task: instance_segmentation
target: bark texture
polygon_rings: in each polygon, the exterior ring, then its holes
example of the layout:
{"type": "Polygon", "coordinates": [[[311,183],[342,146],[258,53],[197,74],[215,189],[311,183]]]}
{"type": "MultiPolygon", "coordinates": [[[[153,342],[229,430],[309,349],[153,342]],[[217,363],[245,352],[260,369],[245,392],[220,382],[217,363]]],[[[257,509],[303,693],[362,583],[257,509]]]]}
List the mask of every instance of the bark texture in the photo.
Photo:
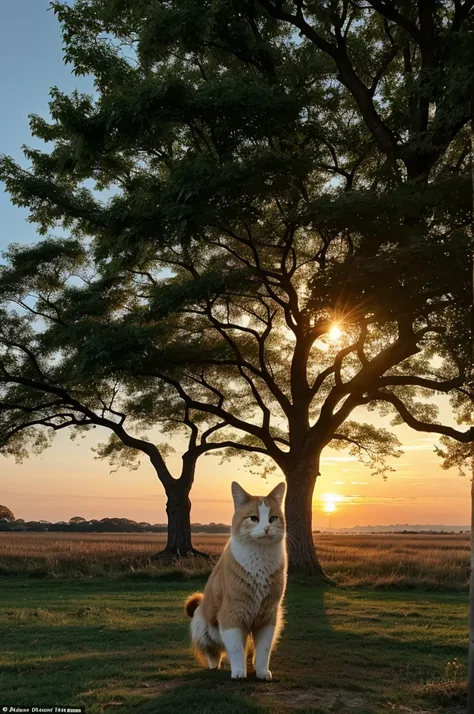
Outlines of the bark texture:
{"type": "Polygon", "coordinates": [[[312,501],[314,488],[318,471],[314,466],[304,464],[287,474],[287,491],[285,507],[285,515],[287,523],[287,537],[288,565],[290,573],[307,575],[319,580],[326,582],[330,581],[326,575],[317,557],[312,534],[312,501]]]}
{"type": "Polygon", "coordinates": [[[166,509],[168,520],[168,530],[167,541],[165,552],[176,557],[181,557],[187,555],[192,554],[194,550],[192,545],[191,536],[191,522],[190,518],[191,506],[188,489],[178,485],[180,481],[176,481],[176,485],[168,495],[166,509]]]}

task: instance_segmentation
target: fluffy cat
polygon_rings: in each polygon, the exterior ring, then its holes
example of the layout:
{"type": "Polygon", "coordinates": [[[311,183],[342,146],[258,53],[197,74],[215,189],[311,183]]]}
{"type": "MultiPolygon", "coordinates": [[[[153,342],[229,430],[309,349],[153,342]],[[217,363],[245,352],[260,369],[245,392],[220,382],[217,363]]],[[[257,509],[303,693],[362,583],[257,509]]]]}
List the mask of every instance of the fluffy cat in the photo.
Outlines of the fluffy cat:
{"type": "Polygon", "coordinates": [[[223,655],[227,653],[231,668],[231,679],[242,679],[247,677],[246,662],[247,642],[250,634],[253,639],[256,675],[258,679],[269,680],[273,677],[268,667],[271,651],[282,627],[282,614],[281,603],[286,585],[285,521],[282,506],[286,484],[280,483],[265,497],[251,496],[238,483],[232,482],[232,491],[235,510],[232,522],[231,537],[208,581],[203,594],[195,593],[186,601],[186,611],[191,618],[191,637],[197,656],[208,663],[210,669],[219,668],[223,655]]]}

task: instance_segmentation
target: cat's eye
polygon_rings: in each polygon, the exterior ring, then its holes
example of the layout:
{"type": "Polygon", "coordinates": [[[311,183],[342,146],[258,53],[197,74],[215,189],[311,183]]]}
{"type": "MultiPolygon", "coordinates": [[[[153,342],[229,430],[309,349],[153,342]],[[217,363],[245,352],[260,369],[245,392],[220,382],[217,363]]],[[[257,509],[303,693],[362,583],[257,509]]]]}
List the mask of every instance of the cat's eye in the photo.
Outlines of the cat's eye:
{"type": "Polygon", "coordinates": [[[276,516],[272,516],[271,518],[270,516],[269,522],[272,523],[278,520],[278,517],[276,516]]]}
{"type": "Polygon", "coordinates": [[[259,522],[259,518],[256,516],[249,516],[249,518],[252,522],[257,523],[259,522]]]}

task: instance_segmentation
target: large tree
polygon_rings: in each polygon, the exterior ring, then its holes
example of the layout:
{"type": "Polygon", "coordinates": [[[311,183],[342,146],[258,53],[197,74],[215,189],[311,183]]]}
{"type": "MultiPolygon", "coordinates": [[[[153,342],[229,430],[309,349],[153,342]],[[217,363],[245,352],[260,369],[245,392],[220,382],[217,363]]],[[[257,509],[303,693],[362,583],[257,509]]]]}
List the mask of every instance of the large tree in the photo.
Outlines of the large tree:
{"type": "Polygon", "coordinates": [[[464,29],[469,15],[468,3],[429,3],[436,59],[427,65],[424,33],[412,32],[427,16],[406,17],[393,3],[330,3],[311,6],[241,0],[185,1],[80,0],[73,5],[54,3],[64,27],[66,55],[78,72],[94,74],[98,96],[65,96],[55,89],[51,103],[52,121],[32,117],[32,133],[54,145],[50,153],[27,149],[29,171],[5,158],[2,173],[14,200],[28,208],[43,232],[59,223],[87,242],[101,280],[128,286],[131,274],[137,276],[140,294],[127,318],[117,315],[89,345],[77,323],[74,360],[107,380],[117,369],[134,383],[141,378],[152,393],[156,384],[171,387],[193,415],[209,415],[228,427],[221,445],[270,460],[286,474],[290,564],[295,569],[320,573],[311,533],[312,496],[324,447],[347,447],[366,455],[377,471],[384,456],[396,453],[397,442],[389,431],[350,418],[358,407],[381,408],[413,427],[469,439],[473,436],[435,423],[435,409],[424,398],[463,382],[467,362],[443,356],[450,369],[434,368],[432,357],[442,351],[447,315],[466,320],[466,286],[469,280],[469,180],[467,167],[466,100],[473,64],[464,29]],[[152,327],[172,314],[179,317],[179,347],[170,363],[162,360],[162,346],[152,327]],[[83,183],[92,178],[98,190],[113,188],[112,198],[90,190],[83,183]],[[343,333],[339,340],[330,337],[335,322],[343,333]]]}

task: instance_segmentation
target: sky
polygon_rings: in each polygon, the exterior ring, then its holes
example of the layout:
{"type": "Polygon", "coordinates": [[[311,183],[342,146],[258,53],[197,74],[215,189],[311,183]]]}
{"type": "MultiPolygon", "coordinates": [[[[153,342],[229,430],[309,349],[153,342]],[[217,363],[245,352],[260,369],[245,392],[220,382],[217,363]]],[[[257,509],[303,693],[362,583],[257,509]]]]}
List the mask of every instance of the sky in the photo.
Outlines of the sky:
{"type": "MultiPolygon", "coordinates": [[[[394,430],[403,444],[404,455],[393,463],[394,470],[385,481],[379,476],[372,476],[366,468],[344,452],[325,450],[314,495],[313,524],[315,528],[340,528],[358,525],[386,525],[396,523],[464,525],[469,524],[469,482],[454,471],[443,472],[434,450],[436,438],[402,426],[394,430]],[[330,515],[323,509],[329,500],[335,502],[335,511],[330,515]]],[[[109,464],[95,459],[91,447],[108,436],[98,431],[72,443],[64,432],[59,435],[51,448],[40,456],[33,456],[20,465],[0,457],[0,503],[9,506],[20,519],[66,520],[78,514],[86,518],[125,517],[140,521],[165,522],[165,496],[159,481],[144,457],[138,470],[130,472],[123,469],[111,474],[109,464]]],[[[67,92],[93,90],[90,79],[75,77],[63,62],[60,29],[55,16],[48,10],[49,0],[2,0],[2,22],[0,26],[0,83],[2,102],[0,117],[0,151],[22,161],[21,145],[35,145],[29,134],[28,114],[47,115],[49,88],[54,85],[67,92]]],[[[208,456],[200,459],[192,495],[194,522],[229,522],[232,514],[230,484],[235,478],[250,492],[261,494],[271,490],[282,477],[276,474],[265,481],[249,473],[239,458],[221,465],[218,457],[208,456]]],[[[7,195],[0,186],[0,251],[13,242],[27,244],[38,239],[34,225],[27,222],[27,212],[11,205],[7,195]]],[[[439,400],[443,421],[454,423],[447,402],[439,400]]],[[[366,419],[362,409],[355,412],[352,419],[374,420],[373,412],[366,419]]],[[[179,468],[179,452],[171,458],[171,467],[179,468]]],[[[378,424],[389,425],[380,418],[378,424]]]]}

